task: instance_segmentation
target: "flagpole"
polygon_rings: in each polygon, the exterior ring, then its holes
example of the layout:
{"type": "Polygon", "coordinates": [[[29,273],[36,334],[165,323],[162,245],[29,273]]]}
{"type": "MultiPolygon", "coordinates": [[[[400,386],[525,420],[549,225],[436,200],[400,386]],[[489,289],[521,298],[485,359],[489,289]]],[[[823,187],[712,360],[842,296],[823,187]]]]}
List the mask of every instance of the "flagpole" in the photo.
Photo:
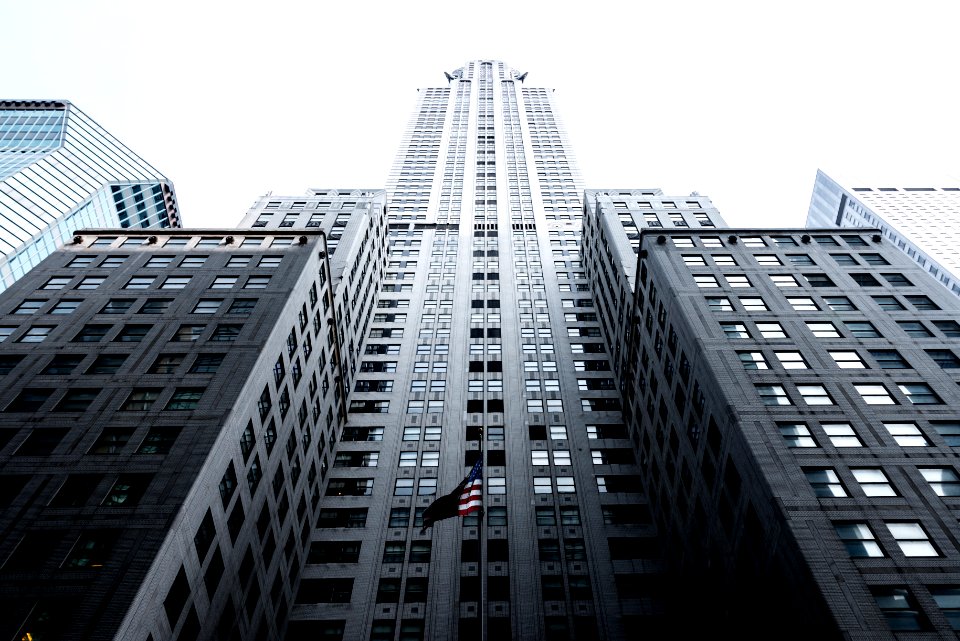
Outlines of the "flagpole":
{"type": "MultiPolygon", "coordinates": [[[[479,524],[479,532],[478,536],[480,549],[479,572],[481,584],[480,618],[481,632],[481,641],[487,641],[486,627],[487,609],[487,588],[486,565],[485,561],[486,555],[486,551],[484,543],[485,539],[484,533],[486,528],[485,523],[486,489],[486,470],[484,470],[484,477],[481,487],[481,507],[478,520],[479,524]]],[[[481,425],[479,446],[481,466],[485,467],[484,454],[484,438],[485,438],[483,426],[481,425]]]]}

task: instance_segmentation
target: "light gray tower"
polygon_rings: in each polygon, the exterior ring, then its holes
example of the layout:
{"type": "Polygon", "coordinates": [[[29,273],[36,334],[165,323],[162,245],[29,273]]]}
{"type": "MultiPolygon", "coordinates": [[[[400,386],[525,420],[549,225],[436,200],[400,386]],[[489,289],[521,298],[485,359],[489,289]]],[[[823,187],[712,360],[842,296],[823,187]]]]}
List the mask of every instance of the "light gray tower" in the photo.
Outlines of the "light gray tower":
{"type": "Polygon", "coordinates": [[[73,230],[85,227],[157,228],[181,226],[172,183],[156,170],[73,105],[66,101],[0,100],[0,292],[68,240],[73,230]]]}
{"type": "Polygon", "coordinates": [[[896,247],[905,253],[931,276],[955,295],[960,296],[960,257],[957,250],[960,245],[960,181],[955,179],[933,183],[883,183],[879,186],[855,186],[850,182],[839,182],[818,169],[806,224],[809,228],[838,227],[876,227],[896,247]]]}

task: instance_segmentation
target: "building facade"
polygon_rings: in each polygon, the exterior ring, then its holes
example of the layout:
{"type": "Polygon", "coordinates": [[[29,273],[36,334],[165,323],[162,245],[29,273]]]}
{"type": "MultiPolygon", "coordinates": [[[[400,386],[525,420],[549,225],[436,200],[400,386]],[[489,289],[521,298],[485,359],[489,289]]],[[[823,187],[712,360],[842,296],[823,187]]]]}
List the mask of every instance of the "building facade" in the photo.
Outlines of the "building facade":
{"type": "Polygon", "coordinates": [[[954,295],[960,296],[960,262],[956,249],[960,244],[960,184],[955,180],[932,186],[875,186],[853,187],[850,183],[842,184],[818,169],[806,223],[810,228],[840,227],[859,228],[877,228],[894,246],[902,251],[954,295]]]}
{"type": "Polygon", "coordinates": [[[68,101],[0,100],[0,292],[57,248],[70,241],[72,230],[85,227],[159,228],[181,226],[172,183],[151,166],[68,101]]]}

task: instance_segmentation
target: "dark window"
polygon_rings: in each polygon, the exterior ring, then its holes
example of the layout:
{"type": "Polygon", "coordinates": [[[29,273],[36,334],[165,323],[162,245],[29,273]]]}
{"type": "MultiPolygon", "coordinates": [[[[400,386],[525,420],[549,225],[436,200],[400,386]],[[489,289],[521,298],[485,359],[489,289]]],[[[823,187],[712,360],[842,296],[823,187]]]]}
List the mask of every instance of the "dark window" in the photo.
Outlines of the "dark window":
{"type": "Polygon", "coordinates": [[[921,321],[897,321],[897,323],[907,335],[916,338],[923,338],[932,337],[933,335],[921,321]]]}
{"type": "Polygon", "coordinates": [[[87,454],[119,454],[129,440],[135,429],[134,427],[120,426],[107,426],[101,433],[89,450],[87,454]]]}
{"type": "Polygon", "coordinates": [[[170,628],[175,628],[181,613],[190,596],[190,586],[182,565],[166,596],[163,603],[165,612],[170,623],[170,628]]]}
{"type": "Polygon", "coordinates": [[[234,314],[247,315],[251,314],[256,304],[257,299],[236,299],[231,304],[227,312],[229,314],[234,314]]]}
{"type": "Polygon", "coordinates": [[[882,309],[886,311],[900,311],[906,309],[895,296],[873,296],[875,303],[882,309]]]}
{"type": "Polygon", "coordinates": [[[72,474],[67,476],[65,481],[48,505],[52,507],[80,507],[86,505],[92,493],[104,478],[102,474],[72,474]]]}
{"type": "Polygon", "coordinates": [[[834,287],[835,285],[831,279],[826,274],[816,273],[810,273],[808,274],[803,274],[804,277],[812,287],[834,287]]]}
{"type": "Polygon", "coordinates": [[[893,631],[908,630],[924,630],[929,627],[913,597],[907,588],[886,586],[872,586],[871,591],[878,607],[885,617],[888,624],[893,631]]]}
{"type": "Polygon", "coordinates": [[[41,375],[64,375],[71,374],[85,357],[84,355],[74,354],[59,354],[54,356],[50,363],[41,371],[41,375]]]}
{"type": "Polygon", "coordinates": [[[137,454],[156,454],[163,455],[168,453],[179,434],[181,429],[179,426],[173,426],[163,427],[153,426],[149,431],[137,450],[137,454]]]}
{"type": "Polygon", "coordinates": [[[215,373],[219,368],[226,354],[199,354],[196,358],[190,369],[190,373],[215,373]]]}
{"type": "Polygon", "coordinates": [[[92,530],[83,532],[77,540],[64,562],[63,567],[68,568],[101,568],[106,564],[119,533],[117,530],[92,530]]]}
{"type": "Polygon", "coordinates": [[[82,412],[86,410],[99,393],[99,389],[79,388],[75,388],[67,391],[65,395],[55,407],[53,411],[58,412],[82,412]]]}
{"type": "Polygon", "coordinates": [[[932,322],[945,336],[953,338],[960,337],[960,323],[954,320],[936,320],[932,322]]]}
{"type": "Polygon", "coordinates": [[[164,410],[192,410],[197,409],[199,401],[205,388],[177,388],[165,407],[164,410]]]}
{"type": "Polygon", "coordinates": [[[228,466],[219,484],[219,490],[222,502],[224,509],[228,504],[237,487],[237,477],[232,461],[228,466]]]}
{"type": "Polygon", "coordinates": [[[101,504],[106,507],[132,507],[138,505],[153,478],[153,474],[124,474],[119,476],[101,504]]]}
{"type": "Polygon", "coordinates": [[[128,325],[123,327],[114,340],[118,342],[139,342],[143,340],[153,325],[128,325]]]}
{"type": "Polygon", "coordinates": [[[960,368],[960,359],[950,350],[942,349],[944,350],[926,350],[926,352],[942,369],[955,369],[960,368]]]}
{"type": "Polygon", "coordinates": [[[844,323],[852,335],[859,338],[878,338],[882,336],[880,334],[876,329],[869,321],[845,321],[844,323]]]}
{"type": "Polygon", "coordinates": [[[5,408],[4,412],[34,412],[38,410],[55,391],[50,388],[24,388],[12,402],[5,408]]]}
{"type": "Polygon", "coordinates": [[[215,341],[232,342],[236,340],[240,333],[242,325],[230,324],[221,324],[216,327],[210,340],[215,341]]]}
{"type": "Polygon", "coordinates": [[[102,340],[111,327],[111,325],[97,324],[89,324],[84,326],[84,328],[73,337],[73,342],[98,342],[102,340]]]}
{"type": "MultiPolygon", "coordinates": [[[[10,373],[25,356],[19,355],[0,355],[0,376],[4,376],[10,373]]],[[[82,360],[82,356],[78,358],[82,360]]]]}
{"type": "Polygon", "coordinates": [[[850,276],[857,284],[863,287],[878,287],[882,285],[869,273],[851,273],[850,276]]]}
{"type": "Polygon", "coordinates": [[[311,543],[307,559],[307,563],[315,564],[322,563],[358,563],[362,541],[315,541],[311,543]]]}
{"type": "Polygon", "coordinates": [[[828,306],[833,311],[856,311],[856,308],[848,297],[841,296],[825,296],[824,300],[828,306]]]}
{"type": "Polygon", "coordinates": [[[208,508],[204,517],[194,537],[194,542],[198,557],[202,564],[210,547],[216,538],[217,533],[210,509],[208,508]]]}
{"type": "Polygon", "coordinates": [[[103,354],[98,357],[85,372],[85,374],[92,375],[107,375],[116,373],[121,365],[125,362],[128,356],[124,354],[103,354]]]}
{"type": "Polygon", "coordinates": [[[882,369],[910,369],[909,364],[905,361],[897,350],[867,350],[870,354],[877,362],[878,366],[882,369]]]}
{"type": "Polygon", "coordinates": [[[399,603],[401,579],[381,578],[379,581],[376,597],[376,603],[399,603]]]}
{"type": "Polygon", "coordinates": [[[184,354],[160,354],[148,372],[154,374],[169,374],[175,372],[182,362],[184,358],[184,354]]]}
{"type": "Polygon", "coordinates": [[[882,275],[889,283],[895,287],[906,287],[913,286],[913,283],[902,274],[896,273],[883,273],[882,275]]]}
{"type": "Polygon", "coordinates": [[[905,295],[906,300],[918,310],[940,310],[941,308],[932,301],[928,296],[922,295],[905,295]]]}
{"type": "Polygon", "coordinates": [[[149,409],[159,396],[160,392],[160,388],[135,388],[126,399],[120,409],[122,411],[145,411],[149,409]]]}
{"type": "Polygon", "coordinates": [[[152,299],[148,299],[140,309],[138,313],[145,314],[161,314],[167,311],[174,299],[164,298],[154,298],[152,299]]]}
{"type": "Polygon", "coordinates": [[[867,264],[874,265],[887,265],[890,263],[884,258],[880,254],[874,253],[861,253],[860,256],[867,264]]]}
{"type": "Polygon", "coordinates": [[[110,299],[106,305],[101,309],[99,313],[104,314],[122,314],[127,312],[132,306],[134,299],[110,299]]]}

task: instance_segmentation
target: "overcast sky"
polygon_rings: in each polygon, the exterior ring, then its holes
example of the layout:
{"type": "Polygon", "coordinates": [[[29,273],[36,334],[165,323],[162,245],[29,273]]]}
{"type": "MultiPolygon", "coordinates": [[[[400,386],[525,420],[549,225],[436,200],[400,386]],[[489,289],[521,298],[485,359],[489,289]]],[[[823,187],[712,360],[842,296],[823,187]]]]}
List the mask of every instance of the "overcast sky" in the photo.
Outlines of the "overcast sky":
{"type": "Polygon", "coordinates": [[[419,87],[445,85],[443,73],[476,58],[500,59],[528,74],[527,85],[554,87],[587,187],[659,187],[678,196],[695,191],[711,197],[729,223],[746,226],[802,225],[817,167],[861,179],[960,175],[960,72],[960,2],[945,2],[641,2],[454,2],[314,3],[273,0],[255,3],[169,0],[111,2],[0,0],[0,98],[67,98],[174,181],[186,226],[233,226],[263,193],[296,195],[311,187],[383,187],[419,87]]]}

